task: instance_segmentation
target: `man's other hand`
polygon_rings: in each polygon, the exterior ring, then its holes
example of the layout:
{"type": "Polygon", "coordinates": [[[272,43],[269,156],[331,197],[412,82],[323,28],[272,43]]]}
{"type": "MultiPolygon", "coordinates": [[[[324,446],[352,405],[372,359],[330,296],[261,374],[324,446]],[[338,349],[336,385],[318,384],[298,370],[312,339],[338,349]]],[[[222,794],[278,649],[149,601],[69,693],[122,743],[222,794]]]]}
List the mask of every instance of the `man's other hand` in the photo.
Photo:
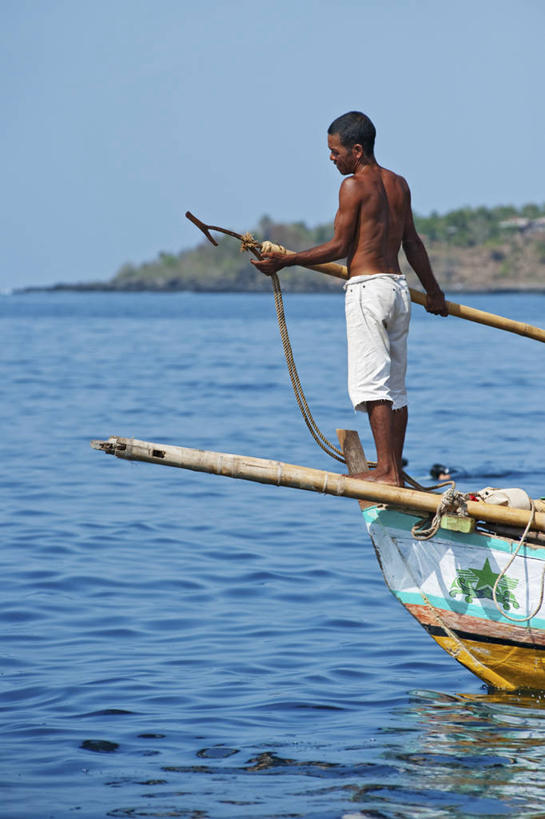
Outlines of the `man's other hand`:
{"type": "Polygon", "coordinates": [[[443,291],[439,290],[431,294],[427,293],[426,304],[426,310],[431,313],[445,317],[448,316],[448,311],[443,291]]]}

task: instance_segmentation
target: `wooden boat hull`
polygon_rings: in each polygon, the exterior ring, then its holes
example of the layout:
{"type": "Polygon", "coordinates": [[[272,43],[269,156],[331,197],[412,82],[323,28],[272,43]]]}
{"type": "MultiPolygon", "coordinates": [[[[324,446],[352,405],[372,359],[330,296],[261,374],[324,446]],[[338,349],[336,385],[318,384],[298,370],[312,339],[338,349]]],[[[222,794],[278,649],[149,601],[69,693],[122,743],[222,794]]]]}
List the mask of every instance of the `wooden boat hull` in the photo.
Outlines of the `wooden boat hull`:
{"type": "Polygon", "coordinates": [[[430,540],[416,540],[410,530],[419,517],[383,506],[371,506],[362,511],[388,588],[443,649],[474,673],[492,688],[510,690],[545,690],[545,603],[539,604],[545,566],[545,548],[523,546],[497,587],[495,604],[492,591],[497,577],[507,565],[518,544],[510,539],[475,532],[470,534],[441,530],[430,540]]]}

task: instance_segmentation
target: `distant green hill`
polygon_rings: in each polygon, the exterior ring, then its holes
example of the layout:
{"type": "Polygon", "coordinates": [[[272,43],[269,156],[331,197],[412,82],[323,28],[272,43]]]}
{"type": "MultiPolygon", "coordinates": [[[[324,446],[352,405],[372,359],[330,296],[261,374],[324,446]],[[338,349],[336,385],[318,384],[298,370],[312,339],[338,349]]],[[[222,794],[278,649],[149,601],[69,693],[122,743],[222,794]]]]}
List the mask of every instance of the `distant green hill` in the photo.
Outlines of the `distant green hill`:
{"type": "MultiPolygon", "coordinates": [[[[503,206],[492,208],[463,208],[441,215],[434,213],[427,217],[415,216],[416,227],[425,242],[438,280],[446,290],[472,290],[545,288],[545,205],[527,205],[522,208],[503,206]]],[[[205,240],[194,248],[177,253],[161,252],[156,259],[139,264],[126,263],[109,282],[94,282],[73,286],[57,285],[55,289],[107,290],[118,291],[270,291],[270,281],[249,263],[249,254],[241,253],[237,240],[215,234],[220,246],[215,248],[205,240]]],[[[332,234],[332,223],[309,229],[303,222],[283,224],[264,216],[252,233],[259,241],[270,240],[293,250],[300,250],[326,241],[332,234]]],[[[289,268],[280,272],[283,289],[293,292],[319,292],[339,290],[342,285],[339,280],[299,268],[289,268]]],[[[401,252],[402,268],[407,272],[411,272],[401,252]]],[[[411,271],[412,284],[418,280],[411,271]]]]}

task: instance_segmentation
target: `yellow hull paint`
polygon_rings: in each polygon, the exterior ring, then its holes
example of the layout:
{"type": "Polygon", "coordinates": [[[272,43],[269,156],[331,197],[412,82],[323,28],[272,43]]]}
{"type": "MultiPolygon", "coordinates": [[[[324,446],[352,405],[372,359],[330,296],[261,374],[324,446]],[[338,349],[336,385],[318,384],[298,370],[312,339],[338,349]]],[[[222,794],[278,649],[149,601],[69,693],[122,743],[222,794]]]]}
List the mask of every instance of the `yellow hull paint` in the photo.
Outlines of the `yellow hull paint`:
{"type": "Polygon", "coordinates": [[[493,688],[513,691],[518,689],[541,690],[545,689],[545,652],[530,646],[512,646],[461,638],[455,640],[448,636],[431,634],[438,644],[453,657],[493,688]]]}

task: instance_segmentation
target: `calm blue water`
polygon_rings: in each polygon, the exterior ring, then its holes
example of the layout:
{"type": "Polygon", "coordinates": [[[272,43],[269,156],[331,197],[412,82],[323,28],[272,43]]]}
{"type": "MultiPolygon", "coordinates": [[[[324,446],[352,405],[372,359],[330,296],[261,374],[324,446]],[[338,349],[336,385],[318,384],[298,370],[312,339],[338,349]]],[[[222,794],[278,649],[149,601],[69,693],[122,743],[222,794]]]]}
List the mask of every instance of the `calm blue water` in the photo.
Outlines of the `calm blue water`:
{"type": "MultiPolygon", "coordinates": [[[[536,817],[545,815],[545,710],[540,699],[489,695],[475,677],[444,654],[386,590],[355,501],[118,460],[90,449],[89,440],[115,434],[341,470],[313,442],[297,411],[282,355],[272,300],[268,295],[37,294],[1,297],[2,533],[0,696],[0,815],[12,819],[55,817],[132,817],[360,819],[364,817],[536,817]]],[[[460,466],[469,472],[461,488],[522,485],[534,495],[544,495],[543,344],[458,320],[431,317],[415,306],[410,348],[410,418],[406,450],[410,472],[423,480],[435,460],[460,466]]],[[[342,295],[287,296],[286,310],[298,367],[311,408],[324,433],[334,439],[336,427],[358,428],[372,458],[366,417],[353,414],[347,399],[342,295]]],[[[455,296],[455,300],[544,326],[545,294],[455,296]]]]}

